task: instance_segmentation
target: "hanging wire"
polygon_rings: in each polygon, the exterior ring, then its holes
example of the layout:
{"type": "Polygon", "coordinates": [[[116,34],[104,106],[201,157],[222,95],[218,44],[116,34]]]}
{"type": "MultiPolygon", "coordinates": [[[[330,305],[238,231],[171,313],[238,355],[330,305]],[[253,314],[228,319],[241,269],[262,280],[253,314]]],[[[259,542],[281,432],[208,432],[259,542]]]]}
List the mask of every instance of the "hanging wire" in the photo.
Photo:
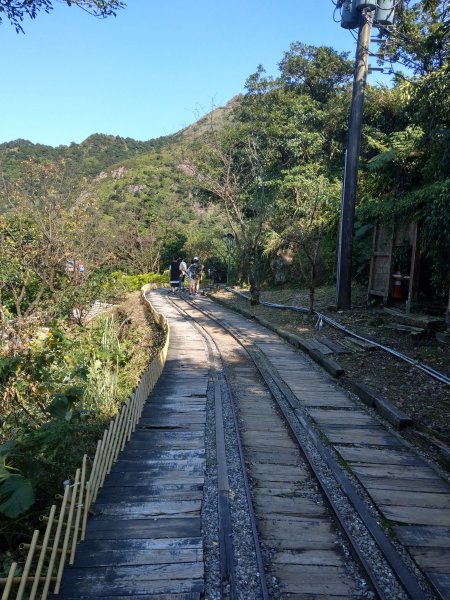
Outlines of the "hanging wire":
{"type": "MultiPolygon", "coordinates": [[[[336,329],[340,330],[350,336],[370,344],[406,362],[445,384],[450,385],[450,377],[436,370],[431,367],[395,350],[377,342],[369,338],[363,336],[349,329],[338,322],[317,311],[311,313],[318,317],[318,323],[320,318],[322,325],[325,323],[336,329]]],[[[298,312],[311,314],[310,310],[306,308],[292,305],[285,305],[261,301],[260,304],[272,308],[292,310],[298,312]]],[[[227,287],[227,290],[239,295],[248,300],[250,298],[245,294],[227,287]]]]}

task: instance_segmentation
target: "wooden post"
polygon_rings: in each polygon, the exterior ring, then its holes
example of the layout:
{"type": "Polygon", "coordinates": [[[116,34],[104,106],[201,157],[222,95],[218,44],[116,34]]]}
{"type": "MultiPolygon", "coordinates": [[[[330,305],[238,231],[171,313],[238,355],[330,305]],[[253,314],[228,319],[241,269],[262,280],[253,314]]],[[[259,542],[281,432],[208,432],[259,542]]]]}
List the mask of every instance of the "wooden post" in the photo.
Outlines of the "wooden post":
{"type": "Polygon", "coordinates": [[[67,485],[65,488],[64,495],[60,510],[60,513],[54,538],[52,546],[52,550],[48,566],[48,569],[44,585],[44,587],[41,598],[46,599],[48,594],[50,584],[52,579],[55,561],[58,550],[64,519],[67,504],[69,497],[70,488],[67,485]]]}
{"type": "Polygon", "coordinates": [[[416,269],[417,262],[418,256],[418,223],[414,223],[413,237],[412,241],[411,260],[411,264],[409,276],[409,280],[408,295],[405,307],[407,315],[411,310],[411,304],[415,287],[416,269]]]}
{"type": "Polygon", "coordinates": [[[53,525],[56,511],[56,505],[52,505],[49,516],[40,555],[35,573],[35,576],[32,589],[30,595],[30,600],[34,600],[36,596],[42,570],[47,554],[50,537],[53,525]]]}
{"type": "Polygon", "coordinates": [[[4,590],[2,596],[2,600],[7,600],[8,598],[14,582],[14,577],[18,564],[19,563],[16,562],[12,563],[10,568],[4,590]]]}
{"type": "MultiPolygon", "coordinates": [[[[59,594],[63,571],[69,546],[72,529],[72,522],[75,509],[78,499],[80,483],[80,469],[77,469],[73,486],[71,499],[66,524],[66,529],[63,540],[62,551],[59,564],[57,571],[57,578],[54,593],[59,594]]],[[[63,519],[64,515],[61,515],[61,519],[63,519]]]]}
{"type": "Polygon", "coordinates": [[[78,497],[78,501],[76,507],[76,511],[74,531],[73,535],[71,553],[69,563],[71,565],[73,565],[75,557],[77,544],[80,530],[81,526],[80,525],[83,506],[83,501],[85,501],[85,493],[86,495],[85,485],[87,465],[87,455],[83,455],[81,474],[80,489],[78,497]]]}
{"type": "Polygon", "coordinates": [[[18,592],[15,600],[22,600],[29,577],[29,573],[37,543],[39,535],[39,530],[35,530],[32,539],[29,551],[26,560],[18,592]]]}

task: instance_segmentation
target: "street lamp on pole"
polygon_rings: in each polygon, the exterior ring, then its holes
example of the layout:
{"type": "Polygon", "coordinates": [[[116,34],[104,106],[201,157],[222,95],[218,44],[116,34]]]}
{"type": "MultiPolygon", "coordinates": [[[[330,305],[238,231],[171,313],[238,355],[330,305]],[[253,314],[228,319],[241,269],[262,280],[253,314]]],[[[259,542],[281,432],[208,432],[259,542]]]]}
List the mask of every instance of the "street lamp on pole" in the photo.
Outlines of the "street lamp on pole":
{"type": "Polygon", "coordinates": [[[228,233],[223,237],[225,237],[227,245],[227,256],[228,260],[227,265],[227,285],[229,285],[230,281],[230,272],[231,252],[233,247],[234,241],[234,234],[232,233],[228,233]]]}

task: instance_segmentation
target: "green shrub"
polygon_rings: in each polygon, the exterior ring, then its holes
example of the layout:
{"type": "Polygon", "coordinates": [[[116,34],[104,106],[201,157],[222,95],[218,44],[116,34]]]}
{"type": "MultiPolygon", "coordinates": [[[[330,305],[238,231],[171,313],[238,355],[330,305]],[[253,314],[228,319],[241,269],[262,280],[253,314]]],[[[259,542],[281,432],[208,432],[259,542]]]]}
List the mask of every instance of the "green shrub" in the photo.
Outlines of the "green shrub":
{"type": "Polygon", "coordinates": [[[141,328],[131,326],[118,315],[100,315],[87,327],[66,327],[61,323],[44,332],[42,337],[30,339],[19,355],[0,356],[0,397],[1,401],[0,440],[5,443],[0,448],[0,513],[12,519],[25,512],[49,490],[56,493],[63,480],[68,478],[80,464],[84,446],[92,449],[106,424],[134,389],[149,358],[148,347],[142,341],[145,335],[141,328]]]}
{"type": "Polygon", "coordinates": [[[160,285],[167,284],[168,280],[168,273],[167,271],[161,274],[155,273],[151,273],[132,275],[127,275],[119,273],[115,274],[119,282],[124,285],[127,291],[139,291],[143,285],[148,284],[156,284],[160,285]]]}
{"type": "Polygon", "coordinates": [[[0,446],[0,513],[11,519],[15,519],[30,508],[38,500],[41,505],[53,499],[56,493],[61,493],[64,481],[69,479],[81,465],[83,454],[94,455],[97,441],[101,436],[109,420],[85,418],[81,421],[73,419],[69,421],[63,418],[55,418],[39,428],[22,433],[17,439],[0,446]]]}

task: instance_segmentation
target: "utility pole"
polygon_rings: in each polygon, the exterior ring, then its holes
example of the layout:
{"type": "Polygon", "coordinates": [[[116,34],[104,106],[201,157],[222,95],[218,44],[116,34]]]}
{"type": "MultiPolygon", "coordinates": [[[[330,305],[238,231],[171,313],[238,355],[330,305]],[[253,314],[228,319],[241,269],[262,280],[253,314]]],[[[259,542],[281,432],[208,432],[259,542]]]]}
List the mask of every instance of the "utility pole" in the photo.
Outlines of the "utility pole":
{"type": "Polygon", "coordinates": [[[343,182],[341,216],[339,238],[337,277],[337,296],[336,301],[337,309],[346,310],[351,309],[351,276],[354,218],[362,124],[363,117],[364,95],[367,77],[370,39],[373,15],[373,10],[365,9],[359,15],[359,28],[355,64],[352,99],[343,182]]]}

